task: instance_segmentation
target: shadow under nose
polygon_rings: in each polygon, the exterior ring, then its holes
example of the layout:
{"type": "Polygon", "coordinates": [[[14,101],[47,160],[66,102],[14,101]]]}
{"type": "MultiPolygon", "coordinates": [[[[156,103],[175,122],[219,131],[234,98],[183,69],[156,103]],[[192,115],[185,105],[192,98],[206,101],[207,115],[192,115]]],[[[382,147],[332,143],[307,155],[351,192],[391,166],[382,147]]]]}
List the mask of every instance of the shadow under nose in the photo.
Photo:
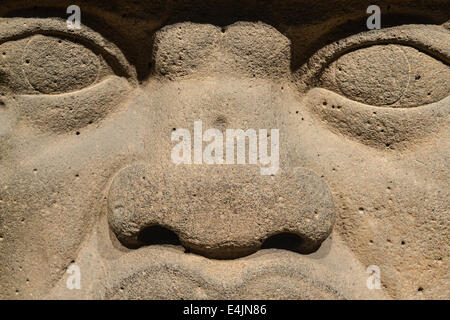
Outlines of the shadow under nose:
{"type": "Polygon", "coordinates": [[[181,245],[180,241],[176,233],[166,228],[159,226],[151,226],[143,229],[139,234],[137,238],[139,243],[143,245],[153,245],[164,244],[177,245],[181,245]]]}
{"type": "Polygon", "coordinates": [[[236,258],[250,254],[261,248],[281,248],[303,253],[309,253],[317,249],[330,233],[335,222],[335,212],[332,197],[327,185],[314,173],[302,168],[296,168],[285,170],[274,176],[263,176],[257,166],[179,166],[164,170],[137,163],[123,169],[115,176],[108,195],[108,221],[113,232],[124,245],[131,248],[155,244],[181,244],[190,251],[212,258],[236,258]]]}

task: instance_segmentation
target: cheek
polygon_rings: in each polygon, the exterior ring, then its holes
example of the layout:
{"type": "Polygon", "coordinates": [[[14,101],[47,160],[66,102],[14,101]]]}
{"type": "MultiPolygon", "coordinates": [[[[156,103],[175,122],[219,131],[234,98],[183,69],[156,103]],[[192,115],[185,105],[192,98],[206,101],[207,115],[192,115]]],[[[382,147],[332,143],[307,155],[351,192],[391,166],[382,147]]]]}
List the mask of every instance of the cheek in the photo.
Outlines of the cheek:
{"type": "MultiPolygon", "coordinates": [[[[414,292],[419,284],[406,271],[413,265],[425,273],[431,264],[439,268],[439,262],[445,254],[445,249],[442,244],[448,240],[448,208],[447,199],[448,195],[445,191],[445,183],[437,177],[433,170],[417,162],[418,157],[411,158],[407,156],[402,159],[385,158],[379,161],[354,162],[352,167],[348,166],[338,167],[327,180],[334,196],[337,209],[336,231],[343,236],[350,249],[357,254],[363,264],[367,265],[376,264],[381,267],[387,284],[400,283],[407,291],[414,292]],[[432,229],[433,236],[429,236],[432,229]]],[[[427,275],[428,280],[434,280],[427,275]]]]}
{"type": "Polygon", "coordinates": [[[33,291],[40,292],[46,292],[56,280],[62,276],[70,262],[75,259],[78,249],[85,237],[98,213],[98,205],[101,201],[99,189],[94,187],[93,181],[87,181],[76,177],[73,171],[60,164],[61,170],[67,169],[66,173],[54,172],[49,168],[41,166],[23,168],[15,172],[14,177],[3,181],[1,194],[2,206],[0,213],[0,233],[3,239],[0,244],[2,283],[8,283],[3,294],[7,297],[20,296],[30,298],[33,291]]]}
{"type": "MultiPolygon", "coordinates": [[[[0,152],[3,156],[6,152],[4,149],[13,134],[13,130],[17,123],[17,115],[13,108],[8,105],[6,101],[8,100],[1,96],[0,97],[0,123],[2,124],[0,128],[0,152]]],[[[0,155],[0,159],[3,157],[0,155]]]]}
{"type": "MultiPolygon", "coordinates": [[[[99,215],[105,210],[104,189],[114,172],[128,162],[127,157],[134,152],[139,134],[132,127],[125,135],[112,120],[93,130],[81,131],[81,135],[48,136],[40,135],[15,137],[15,144],[1,164],[0,177],[0,252],[0,272],[1,282],[6,289],[1,295],[9,298],[17,296],[31,298],[33,293],[47,293],[54,283],[62,277],[71,261],[75,260],[82,244],[86,239],[99,215]],[[22,139],[27,144],[19,144],[22,139]]],[[[137,123],[127,118],[132,124],[137,123]]]]}
{"type": "Polygon", "coordinates": [[[402,150],[409,149],[427,140],[448,125],[449,113],[448,104],[450,98],[446,98],[438,102],[415,108],[399,108],[377,107],[371,106],[350,100],[333,92],[323,89],[317,88],[309,91],[303,100],[305,105],[328,129],[369,146],[382,150],[391,149],[402,150]]]}
{"type": "MultiPolygon", "coordinates": [[[[414,131],[415,136],[422,139],[408,141],[407,148],[387,148],[383,145],[371,144],[358,138],[354,131],[360,130],[359,113],[345,116],[336,106],[346,107],[346,103],[336,101],[336,97],[317,91],[315,96],[310,92],[303,101],[303,106],[307,108],[302,116],[303,120],[292,121],[290,128],[290,159],[291,165],[307,167],[323,178],[330,188],[336,208],[336,232],[341,235],[349,247],[358,257],[364,265],[378,264],[384,272],[386,283],[399,283],[408,291],[415,292],[419,283],[403,270],[409,270],[413,264],[426,275],[430,264],[445,272],[442,260],[445,255],[444,245],[448,236],[448,194],[446,184],[446,165],[448,158],[448,131],[444,119],[440,119],[442,126],[433,135],[428,131],[414,131]],[[329,110],[325,110],[323,103],[326,99],[329,110]],[[429,236],[432,229],[433,237],[429,236]]],[[[372,133],[371,139],[377,140],[377,133],[372,133]]],[[[432,282],[436,280],[430,275],[425,277],[432,282]]],[[[396,128],[398,136],[405,133],[396,128]]],[[[412,120],[407,117],[402,123],[412,120]]],[[[432,123],[431,128],[439,127],[432,123]]],[[[364,128],[370,132],[370,128],[364,128]]]]}

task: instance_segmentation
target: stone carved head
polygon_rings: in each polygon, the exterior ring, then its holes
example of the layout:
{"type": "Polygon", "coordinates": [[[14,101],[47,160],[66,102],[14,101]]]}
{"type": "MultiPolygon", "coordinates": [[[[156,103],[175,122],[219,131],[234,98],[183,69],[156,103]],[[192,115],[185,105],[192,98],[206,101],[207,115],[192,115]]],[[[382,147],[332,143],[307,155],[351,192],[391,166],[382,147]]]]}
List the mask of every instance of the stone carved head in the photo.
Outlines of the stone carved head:
{"type": "Polygon", "coordinates": [[[0,10],[0,298],[288,298],[292,299],[425,298],[448,298],[448,282],[444,281],[448,266],[450,34],[445,1],[429,1],[422,6],[412,1],[380,1],[382,29],[367,30],[367,4],[360,1],[272,1],[268,3],[220,1],[172,1],[127,3],[120,1],[80,1],[81,29],[68,29],[66,8],[72,3],[50,1],[5,1],[0,10]],[[225,145],[231,129],[243,131],[244,160],[227,162],[225,145]],[[265,146],[278,164],[271,174],[261,174],[261,150],[265,146]],[[76,266],[81,277],[81,288],[68,288],[68,268],[76,266]],[[173,163],[173,151],[179,142],[190,157],[183,163],[173,163]],[[372,268],[378,268],[381,288],[367,286],[372,268]],[[214,139],[212,161],[205,160],[205,151],[214,139]]]}

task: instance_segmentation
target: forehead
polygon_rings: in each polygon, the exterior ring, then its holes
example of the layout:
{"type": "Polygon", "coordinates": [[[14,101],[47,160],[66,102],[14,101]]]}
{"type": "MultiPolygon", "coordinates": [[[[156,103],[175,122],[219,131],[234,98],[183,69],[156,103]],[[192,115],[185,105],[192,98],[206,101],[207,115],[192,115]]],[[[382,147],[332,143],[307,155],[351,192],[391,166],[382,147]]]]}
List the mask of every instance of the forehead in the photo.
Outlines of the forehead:
{"type": "MultiPolygon", "coordinates": [[[[211,0],[165,1],[80,0],[76,3],[81,7],[82,23],[89,26],[120,47],[132,63],[139,69],[144,69],[148,62],[148,57],[152,50],[152,38],[155,32],[167,25],[187,21],[198,23],[207,23],[219,26],[226,26],[239,21],[261,21],[276,28],[291,41],[292,53],[292,68],[295,69],[307,62],[308,58],[325,45],[359,32],[367,31],[366,20],[369,15],[365,12],[372,1],[350,0],[327,0],[257,1],[253,0],[233,1],[224,0],[220,1],[211,0]]],[[[450,9],[446,0],[437,0],[422,2],[414,0],[383,0],[376,3],[381,9],[383,27],[414,23],[415,24],[442,24],[448,20],[450,9]]],[[[11,17],[19,16],[26,17],[52,17],[67,18],[66,8],[73,4],[69,1],[27,1],[5,0],[0,8],[0,16],[11,17]]],[[[145,78],[147,74],[140,74],[140,78],[145,78]]]]}
{"type": "MultiPolygon", "coordinates": [[[[241,20],[261,21],[273,25],[302,26],[321,23],[333,19],[335,24],[343,24],[350,18],[354,19],[365,16],[367,7],[374,4],[370,1],[352,0],[291,0],[265,1],[243,0],[239,1],[223,0],[219,1],[213,0],[206,1],[200,0],[170,1],[166,0],[156,1],[152,0],[138,1],[108,0],[78,0],[77,4],[90,15],[97,16],[105,22],[109,20],[119,27],[122,21],[117,21],[117,15],[126,18],[140,21],[157,28],[163,25],[188,20],[194,22],[204,23],[213,22],[220,25],[226,25],[241,20]]],[[[413,0],[381,0],[376,2],[385,17],[389,15],[395,15],[398,20],[400,14],[423,21],[442,23],[448,19],[449,8],[446,0],[431,0],[424,2],[420,2],[413,0]]],[[[64,16],[65,12],[61,13],[60,8],[66,8],[73,4],[69,1],[58,1],[54,0],[40,1],[27,1],[5,0],[0,10],[0,15],[5,16],[11,14],[26,14],[24,10],[31,9],[34,15],[39,14],[59,16],[64,16]]]]}

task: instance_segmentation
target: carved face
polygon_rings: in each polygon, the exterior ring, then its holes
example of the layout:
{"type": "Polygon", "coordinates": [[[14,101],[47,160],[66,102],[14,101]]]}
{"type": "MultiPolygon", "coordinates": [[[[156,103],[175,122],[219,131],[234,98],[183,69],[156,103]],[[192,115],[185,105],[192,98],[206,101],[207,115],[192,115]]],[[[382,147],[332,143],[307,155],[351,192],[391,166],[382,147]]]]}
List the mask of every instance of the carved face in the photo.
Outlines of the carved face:
{"type": "Polygon", "coordinates": [[[18,0],[0,8],[0,74],[0,298],[292,298],[448,298],[445,278],[448,264],[450,35],[443,1],[427,8],[396,4],[382,6],[382,29],[366,31],[366,4],[348,1],[348,7],[332,2],[274,2],[270,9],[257,5],[210,4],[142,4],[107,6],[112,1],[80,1],[82,29],[68,30],[66,7],[49,1],[42,7],[30,8],[18,0]],[[82,288],[70,290],[68,285],[70,265],[78,267],[82,288]],[[378,290],[368,285],[373,270],[382,280],[378,290]]]}

